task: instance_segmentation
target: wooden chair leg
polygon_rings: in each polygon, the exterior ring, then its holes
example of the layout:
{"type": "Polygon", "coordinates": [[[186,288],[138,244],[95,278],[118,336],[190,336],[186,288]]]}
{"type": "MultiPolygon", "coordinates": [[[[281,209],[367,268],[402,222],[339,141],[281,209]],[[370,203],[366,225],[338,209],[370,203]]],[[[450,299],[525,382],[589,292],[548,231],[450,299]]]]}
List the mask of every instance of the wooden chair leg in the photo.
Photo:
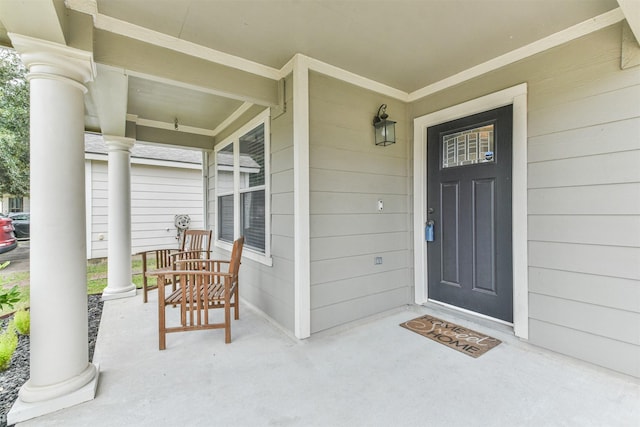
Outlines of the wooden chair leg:
{"type": "Polygon", "coordinates": [[[239,302],[238,287],[236,284],[236,287],[234,291],[234,305],[235,311],[234,309],[235,316],[235,320],[239,320],[239,302]]]}
{"type": "Polygon", "coordinates": [[[148,288],[147,290],[148,285],[147,281],[148,279],[146,275],[147,270],[146,267],[146,253],[142,253],[142,264],[143,296],[143,303],[147,303],[148,301],[148,295],[147,297],[148,288]]]}
{"type": "Polygon", "coordinates": [[[225,344],[231,343],[231,327],[230,329],[231,321],[231,315],[230,296],[227,289],[224,302],[225,320],[225,344]]]}
{"type": "Polygon", "coordinates": [[[159,323],[159,350],[164,350],[166,347],[166,342],[165,309],[164,302],[159,300],[158,305],[159,311],[158,315],[159,323]]]}

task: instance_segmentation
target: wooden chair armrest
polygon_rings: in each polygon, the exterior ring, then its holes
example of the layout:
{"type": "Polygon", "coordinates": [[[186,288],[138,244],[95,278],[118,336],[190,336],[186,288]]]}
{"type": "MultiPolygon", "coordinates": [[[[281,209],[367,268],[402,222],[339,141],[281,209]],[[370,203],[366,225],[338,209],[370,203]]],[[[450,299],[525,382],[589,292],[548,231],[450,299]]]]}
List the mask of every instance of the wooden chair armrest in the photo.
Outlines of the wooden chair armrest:
{"type": "Polygon", "coordinates": [[[191,250],[187,251],[180,251],[174,254],[170,255],[174,262],[182,260],[205,259],[209,257],[210,251],[204,250],[191,250]]]}
{"type": "Polygon", "coordinates": [[[181,252],[177,249],[173,248],[166,249],[162,248],[164,249],[152,249],[138,252],[133,254],[133,256],[140,256],[148,254],[155,253],[159,251],[177,252],[181,252]]]}

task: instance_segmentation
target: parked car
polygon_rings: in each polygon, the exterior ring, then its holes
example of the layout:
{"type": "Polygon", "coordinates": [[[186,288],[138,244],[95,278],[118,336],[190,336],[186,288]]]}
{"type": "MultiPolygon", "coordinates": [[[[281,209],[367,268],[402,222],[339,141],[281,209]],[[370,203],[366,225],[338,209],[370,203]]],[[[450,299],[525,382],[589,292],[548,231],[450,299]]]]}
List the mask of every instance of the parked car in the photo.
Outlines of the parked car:
{"type": "Polygon", "coordinates": [[[17,240],[14,234],[14,228],[12,219],[4,215],[0,214],[0,253],[11,251],[17,247],[17,240]]]}
{"type": "Polygon", "coordinates": [[[14,233],[17,238],[30,238],[30,212],[15,212],[8,215],[13,221],[13,225],[15,230],[14,233]]]}

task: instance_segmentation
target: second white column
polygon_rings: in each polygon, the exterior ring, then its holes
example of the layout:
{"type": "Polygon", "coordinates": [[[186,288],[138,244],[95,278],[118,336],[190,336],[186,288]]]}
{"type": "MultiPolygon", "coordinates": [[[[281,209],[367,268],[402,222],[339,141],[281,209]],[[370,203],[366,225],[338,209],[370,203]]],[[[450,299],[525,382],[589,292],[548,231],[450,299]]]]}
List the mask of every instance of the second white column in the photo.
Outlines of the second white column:
{"type": "Polygon", "coordinates": [[[131,257],[132,253],[131,234],[131,188],[130,151],[134,144],[134,139],[109,135],[103,135],[108,148],[108,283],[103,292],[103,300],[115,299],[136,296],[136,288],[132,281],[131,257]]]}

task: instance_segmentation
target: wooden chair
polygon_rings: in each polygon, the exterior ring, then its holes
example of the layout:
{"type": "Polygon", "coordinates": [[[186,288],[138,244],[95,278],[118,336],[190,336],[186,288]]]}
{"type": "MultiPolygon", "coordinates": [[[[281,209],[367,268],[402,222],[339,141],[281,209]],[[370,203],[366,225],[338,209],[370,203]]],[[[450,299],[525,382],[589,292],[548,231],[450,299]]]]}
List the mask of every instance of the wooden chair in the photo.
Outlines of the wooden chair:
{"type": "MultiPolygon", "coordinates": [[[[160,281],[158,277],[155,285],[149,285],[147,273],[149,270],[149,264],[153,258],[156,262],[155,269],[168,269],[173,268],[174,259],[173,255],[179,253],[179,249],[156,249],[147,251],[140,252],[134,255],[140,255],[142,259],[142,269],[143,285],[142,289],[143,293],[143,301],[145,304],[148,300],[148,292],[157,288],[160,281]]],[[[170,278],[166,278],[164,282],[164,286],[171,284],[170,278]]]]}
{"type": "Polygon", "coordinates": [[[243,237],[234,242],[233,248],[230,260],[194,259],[175,260],[174,270],[162,270],[146,273],[150,276],[157,276],[160,284],[169,280],[173,283],[177,283],[177,289],[168,295],[164,286],[158,288],[159,349],[163,351],[166,347],[166,333],[208,329],[225,329],[225,343],[231,343],[231,309],[234,308],[234,318],[239,320],[239,285],[238,274],[244,241],[243,237]],[[180,325],[167,327],[166,322],[166,306],[180,306],[180,325]],[[224,309],[224,322],[212,323],[209,317],[209,309],[220,308],[224,309]]]}
{"type": "MultiPolygon", "coordinates": [[[[181,259],[204,259],[209,258],[210,253],[212,230],[185,230],[180,245],[180,249],[157,249],[140,252],[134,255],[140,255],[142,259],[143,293],[143,303],[148,302],[148,292],[152,290],[157,289],[157,285],[149,285],[148,281],[147,272],[150,271],[149,264],[153,258],[156,260],[156,269],[172,269],[175,261],[181,259]]],[[[168,275],[165,279],[164,285],[173,284],[173,291],[177,288],[168,275]]]]}
{"type": "Polygon", "coordinates": [[[172,254],[173,259],[172,263],[178,260],[199,259],[208,259],[210,255],[211,251],[212,230],[185,230],[183,234],[180,251],[176,253],[172,254]]]}
{"type": "Polygon", "coordinates": [[[180,249],[181,252],[190,251],[210,251],[211,246],[212,230],[196,230],[188,229],[183,232],[181,244],[180,249]]]}

